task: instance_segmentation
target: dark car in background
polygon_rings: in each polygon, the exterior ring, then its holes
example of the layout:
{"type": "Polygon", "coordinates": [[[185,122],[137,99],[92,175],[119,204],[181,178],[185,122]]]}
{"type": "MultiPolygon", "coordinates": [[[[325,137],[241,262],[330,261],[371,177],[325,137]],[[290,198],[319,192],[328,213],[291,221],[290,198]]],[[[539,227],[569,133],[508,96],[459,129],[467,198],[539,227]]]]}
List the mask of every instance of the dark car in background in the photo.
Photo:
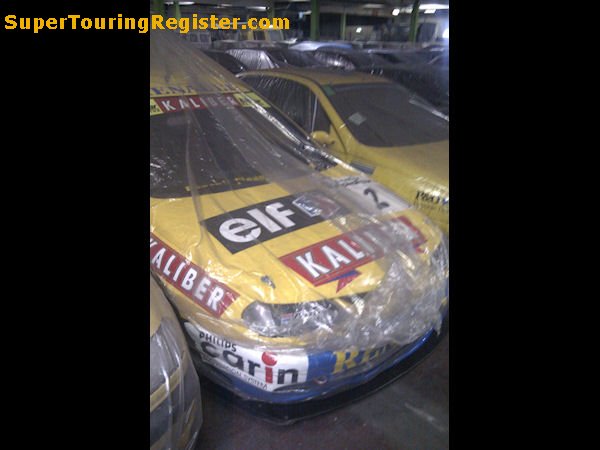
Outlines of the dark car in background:
{"type": "Polygon", "coordinates": [[[248,70],[248,67],[242,62],[231,55],[225,52],[216,50],[205,50],[204,53],[205,54],[218,63],[230,72],[234,74],[237,74],[248,70]]]}
{"type": "Polygon", "coordinates": [[[323,64],[329,67],[341,68],[345,70],[355,70],[378,75],[382,75],[385,69],[393,69],[392,65],[382,58],[377,55],[358,50],[354,50],[331,47],[323,47],[312,52],[315,58],[323,64]]]}
{"type": "Polygon", "coordinates": [[[395,64],[394,79],[424,99],[445,115],[449,116],[449,53],[446,51],[439,52],[427,52],[434,55],[428,62],[411,62],[395,64]]]}
{"type": "Polygon", "coordinates": [[[418,51],[410,50],[393,49],[385,48],[377,48],[375,49],[370,49],[366,50],[367,53],[372,54],[384,59],[391,64],[398,64],[415,63],[422,62],[426,59],[418,51]]]}
{"type": "Polygon", "coordinates": [[[238,48],[227,50],[227,54],[231,55],[241,62],[251,70],[259,70],[270,69],[289,66],[300,67],[317,67],[322,65],[311,53],[283,48],[262,48],[258,49],[238,48]]]}
{"type": "Polygon", "coordinates": [[[448,58],[448,53],[440,49],[430,50],[386,52],[388,59],[381,56],[374,51],[363,51],[324,47],[311,53],[326,66],[340,68],[344,70],[354,70],[374,75],[383,76],[401,84],[427,102],[432,107],[448,117],[449,111],[448,58]],[[397,57],[399,62],[393,64],[390,60],[389,55],[403,55],[397,57]]]}

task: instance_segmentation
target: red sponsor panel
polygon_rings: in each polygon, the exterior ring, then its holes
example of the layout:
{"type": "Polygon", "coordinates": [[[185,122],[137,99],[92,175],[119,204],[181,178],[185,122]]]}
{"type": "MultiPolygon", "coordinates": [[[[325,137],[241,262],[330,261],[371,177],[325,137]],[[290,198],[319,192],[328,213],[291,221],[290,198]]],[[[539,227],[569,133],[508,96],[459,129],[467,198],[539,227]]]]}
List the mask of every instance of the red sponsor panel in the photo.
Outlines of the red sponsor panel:
{"type": "Polygon", "coordinates": [[[412,223],[408,218],[404,217],[400,217],[393,219],[393,221],[402,223],[410,230],[411,238],[411,242],[416,251],[420,253],[423,253],[421,246],[427,242],[427,240],[420,230],[412,224],[412,223]]]}
{"type": "Polygon", "coordinates": [[[155,100],[158,105],[163,113],[170,113],[182,111],[188,109],[206,109],[206,107],[199,96],[195,95],[190,96],[172,97],[167,97],[155,98],[155,100]]]}
{"type": "Polygon", "coordinates": [[[208,276],[204,270],[182,256],[151,233],[150,242],[150,261],[151,269],[163,278],[171,285],[215,317],[220,317],[231,304],[235,301],[239,294],[220,282],[208,276]]]}
{"type": "Polygon", "coordinates": [[[316,286],[330,282],[357,268],[383,256],[383,250],[375,244],[366,236],[357,232],[347,233],[320,242],[288,254],[279,258],[282,262],[316,286]]]}
{"type": "Polygon", "coordinates": [[[174,113],[186,110],[190,110],[205,109],[223,107],[239,107],[240,105],[232,95],[205,95],[201,96],[197,95],[188,95],[186,96],[160,97],[154,99],[163,113],[174,113]]]}
{"type": "MultiPolygon", "coordinates": [[[[357,268],[384,256],[384,251],[377,242],[376,234],[382,230],[379,226],[374,224],[314,244],[280,257],[281,261],[310,282],[316,287],[332,281],[340,279],[338,285],[338,291],[355,279],[360,273],[350,273],[357,268]],[[341,279],[346,274],[350,275],[347,280],[341,279]]],[[[400,217],[391,220],[403,225],[410,236],[411,243],[418,252],[424,251],[419,247],[427,241],[422,233],[405,217],[400,217]]]]}

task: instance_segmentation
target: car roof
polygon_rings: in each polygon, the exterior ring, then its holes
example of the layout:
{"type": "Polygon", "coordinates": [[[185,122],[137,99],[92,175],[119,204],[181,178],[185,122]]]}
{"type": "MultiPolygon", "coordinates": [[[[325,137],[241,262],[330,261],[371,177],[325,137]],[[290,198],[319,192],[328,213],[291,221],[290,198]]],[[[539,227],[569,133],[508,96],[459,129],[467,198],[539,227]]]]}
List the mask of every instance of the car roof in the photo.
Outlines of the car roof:
{"type": "Polygon", "coordinates": [[[281,74],[284,75],[289,75],[311,81],[321,85],[334,85],[351,84],[392,83],[385,78],[356,71],[347,71],[325,68],[306,68],[287,67],[262,71],[256,71],[246,72],[243,76],[247,76],[259,74],[264,76],[281,74]]]}

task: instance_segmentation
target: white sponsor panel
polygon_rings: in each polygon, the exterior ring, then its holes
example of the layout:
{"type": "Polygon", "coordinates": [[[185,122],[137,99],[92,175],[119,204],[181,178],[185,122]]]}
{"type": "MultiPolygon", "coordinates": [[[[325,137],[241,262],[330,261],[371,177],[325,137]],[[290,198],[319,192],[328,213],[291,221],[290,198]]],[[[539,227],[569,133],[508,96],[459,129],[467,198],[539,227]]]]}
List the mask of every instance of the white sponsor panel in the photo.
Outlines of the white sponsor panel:
{"type": "Polygon", "coordinates": [[[195,324],[186,321],[184,328],[194,341],[196,349],[204,362],[232,375],[262,390],[271,392],[280,387],[306,382],[309,363],[307,354],[292,355],[247,348],[216,335],[195,324]]]}
{"type": "Polygon", "coordinates": [[[358,200],[362,206],[366,208],[369,212],[374,214],[389,213],[396,213],[410,208],[410,205],[398,196],[374,181],[365,177],[355,176],[336,179],[336,182],[340,185],[355,193],[358,200]]]}

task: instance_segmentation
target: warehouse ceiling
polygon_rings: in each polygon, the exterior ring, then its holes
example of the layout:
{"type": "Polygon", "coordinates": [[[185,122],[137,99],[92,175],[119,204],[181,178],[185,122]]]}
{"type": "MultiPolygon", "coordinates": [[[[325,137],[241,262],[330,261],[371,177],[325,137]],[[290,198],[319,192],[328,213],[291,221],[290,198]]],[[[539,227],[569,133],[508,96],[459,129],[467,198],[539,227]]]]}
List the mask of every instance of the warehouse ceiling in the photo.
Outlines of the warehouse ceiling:
{"type": "MultiPolygon", "coordinates": [[[[319,0],[320,9],[321,13],[338,13],[345,12],[349,14],[372,16],[381,16],[404,15],[409,14],[412,9],[413,0],[319,0]],[[395,14],[391,13],[398,8],[395,14]]],[[[191,11],[203,11],[218,9],[234,11],[240,9],[259,12],[264,11],[271,5],[273,0],[206,0],[202,1],[179,1],[182,12],[191,11]]],[[[274,0],[276,15],[280,15],[282,11],[297,12],[310,12],[311,0],[274,0]]],[[[443,14],[448,12],[449,0],[421,0],[420,9],[421,14],[443,14]]],[[[167,0],[164,4],[171,8],[175,1],[167,0]]]]}

